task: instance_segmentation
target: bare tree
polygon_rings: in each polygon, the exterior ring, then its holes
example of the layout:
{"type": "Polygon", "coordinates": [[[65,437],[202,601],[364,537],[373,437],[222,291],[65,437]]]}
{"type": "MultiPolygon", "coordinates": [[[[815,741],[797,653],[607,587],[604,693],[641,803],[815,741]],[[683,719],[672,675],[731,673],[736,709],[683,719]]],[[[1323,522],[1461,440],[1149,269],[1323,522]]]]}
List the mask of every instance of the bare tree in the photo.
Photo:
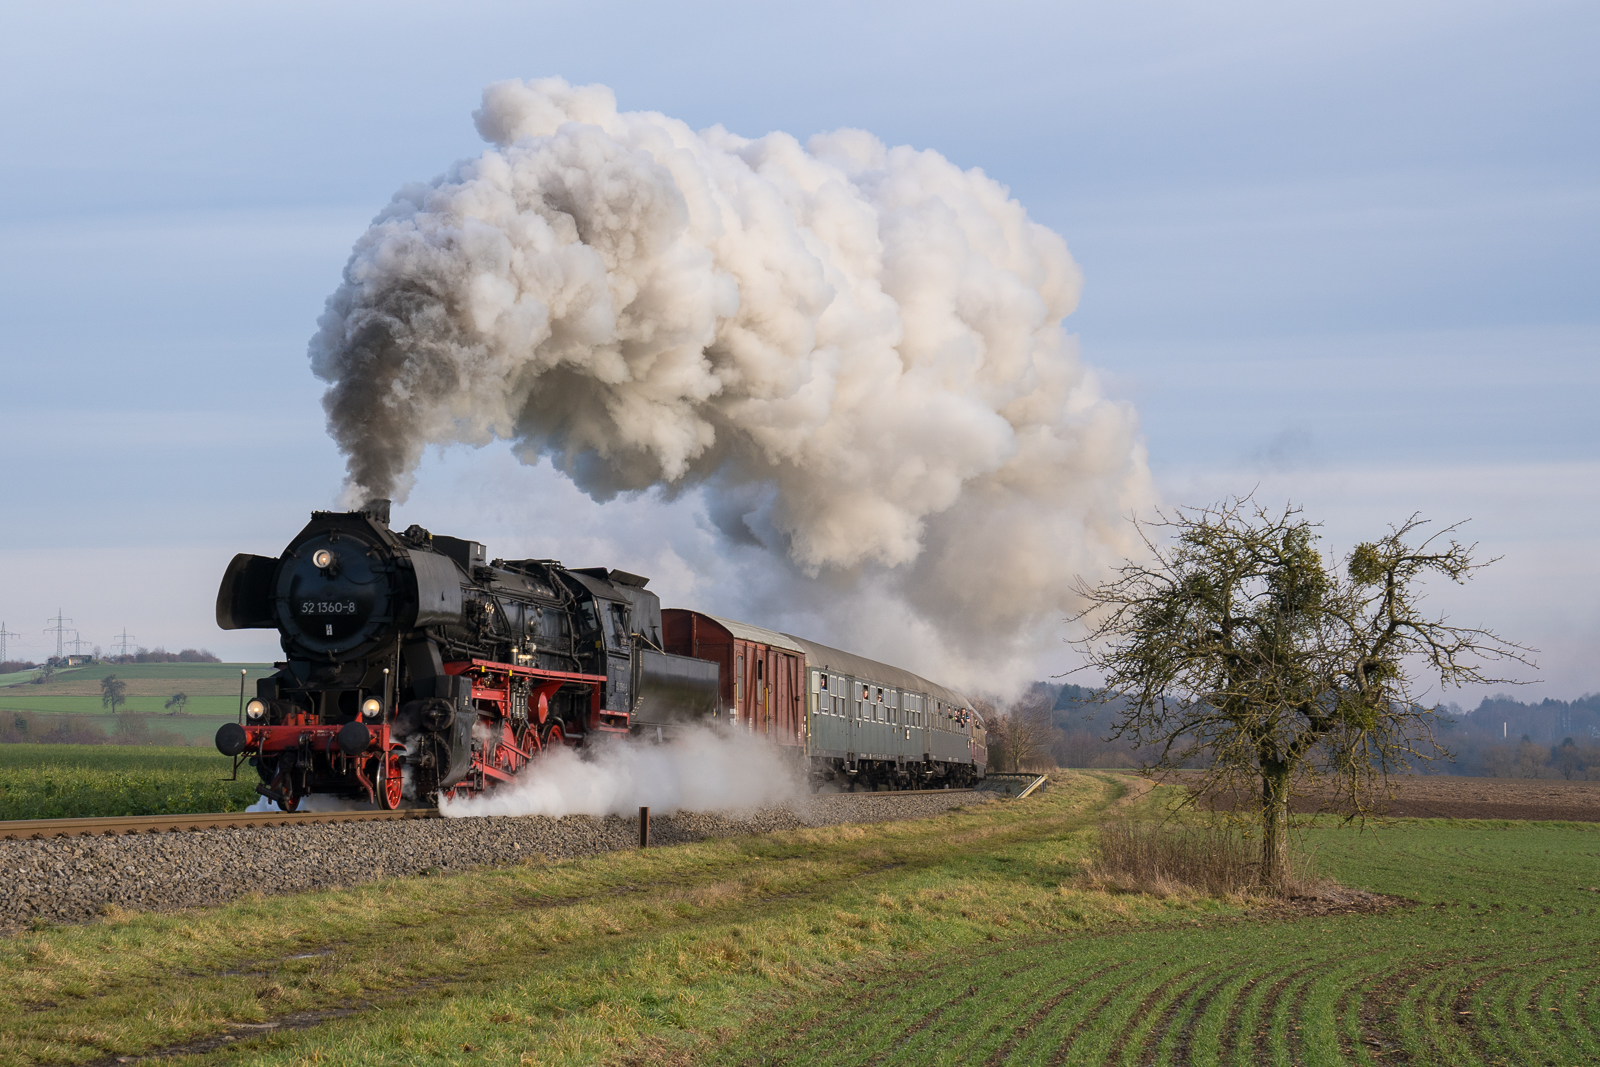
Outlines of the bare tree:
{"type": "Polygon", "coordinates": [[[1583,760],[1579,749],[1572,737],[1567,737],[1552,753],[1551,763],[1554,769],[1564,779],[1571,780],[1578,776],[1583,767],[1583,760]]]}
{"type": "Polygon", "coordinates": [[[126,683],[118,678],[113,674],[109,674],[103,678],[101,683],[102,695],[102,707],[109,707],[113,714],[117,712],[120,705],[125,704],[126,700],[126,683]]]}
{"type": "Polygon", "coordinates": [[[1047,756],[1057,733],[1052,720],[1052,699],[1048,691],[1034,690],[1001,710],[987,704],[979,709],[988,731],[987,744],[992,762],[999,768],[1018,773],[1025,765],[1032,766],[1047,756]]]}
{"type": "Polygon", "coordinates": [[[185,693],[180,691],[173,694],[172,697],[165,702],[164,708],[173,714],[182,714],[189,699],[185,693]]]}
{"type": "Polygon", "coordinates": [[[1264,884],[1281,889],[1287,876],[1287,822],[1291,792],[1318,778],[1358,814],[1368,813],[1378,786],[1416,761],[1448,756],[1432,736],[1436,709],[1423,707],[1407,669],[1414,667],[1448,685],[1501,683],[1481,665],[1506,660],[1529,665],[1528,650],[1483,629],[1459,627],[1422,613],[1417,583],[1430,574],[1462,583],[1484,564],[1473,563],[1473,546],[1457,543],[1451,526],[1413,545],[1425,523],[1414,516],[1376,541],[1359,544],[1344,560],[1343,574],[1330,570],[1316,549],[1316,528],[1293,505],[1271,515],[1245,497],[1198,509],[1180,509],[1140,528],[1152,561],[1127,563],[1106,584],[1078,589],[1090,605],[1073,619],[1089,626],[1081,646],[1103,677],[1102,699],[1124,701],[1113,735],[1156,747],[1152,770],[1199,762],[1206,768],[1196,796],[1214,791],[1243,796],[1258,787],[1264,884]],[[1171,534],[1171,544],[1157,545],[1156,534],[1171,534]]]}

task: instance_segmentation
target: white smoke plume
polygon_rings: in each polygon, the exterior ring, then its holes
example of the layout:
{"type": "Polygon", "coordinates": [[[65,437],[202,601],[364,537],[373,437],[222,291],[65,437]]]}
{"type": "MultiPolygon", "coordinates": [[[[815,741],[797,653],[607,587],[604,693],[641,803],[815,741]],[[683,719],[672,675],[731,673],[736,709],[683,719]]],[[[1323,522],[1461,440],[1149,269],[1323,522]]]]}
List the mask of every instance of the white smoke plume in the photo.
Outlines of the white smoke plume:
{"type": "Polygon", "coordinates": [[[758,736],[708,728],[688,729],[664,745],[637,741],[604,742],[584,758],[564,746],[545,751],[516,780],[480,797],[440,801],[440,812],[448,817],[540,815],[557,817],[575,814],[598,815],[635,815],[640,807],[649,807],[653,813],[735,811],[784,805],[799,798],[804,788],[794,763],[781,757],[778,748],[758,736]]]}
{"type": "Polygon", "coordinates": [[[649,489],[669,499],[693,489],[730,544],[761,544],[773,562],[757,596],[781,604],[793,596],[832,621],[836,642],[893,619],[944,680],[996,675],[997,660],[1053,640],[1075,576],[1094,577],[1129,551],[1127,516],[1152,498],[1135,411],[1103,397],[1061,324],[1078,300],[1081,276],[1061,237],[1033,221],[1000,183],[931,152],[887,146],[863,130],[839,130],[800,142],[784,132],[751,139],[648,112],[619,112],[610,89],[546,79],[489,85],[474,120],[491,147],[430,182],[405,186],[359,241],[309,347],[314,372],[330,383],[324,402],[331,432],[348,458],[347,504],[378,495],[404,500],[426,446],[510,440],[524,462],[550,461],[597,501],[649,489]]]}

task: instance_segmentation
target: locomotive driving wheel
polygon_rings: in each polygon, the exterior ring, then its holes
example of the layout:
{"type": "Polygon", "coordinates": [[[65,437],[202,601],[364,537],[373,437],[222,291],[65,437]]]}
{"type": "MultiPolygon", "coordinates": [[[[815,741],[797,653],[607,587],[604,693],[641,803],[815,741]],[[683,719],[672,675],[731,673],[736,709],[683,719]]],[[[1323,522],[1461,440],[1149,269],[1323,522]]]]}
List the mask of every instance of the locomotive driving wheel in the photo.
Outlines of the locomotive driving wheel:
{"type": "Polygon", "coordinates": [[[542,747],[542,743],[537,726],[530,724],[513,731],[514,743],[518,749],[528,754],[530,761],[538,756],[542,747]]]}
{"type": "Polygon", "coordinates": [[[403,792],[403,751],[394,751],[382,760],[377,787],[378,800],[381,807],[386,810],[396,810],[401,804],[403,792]]]}

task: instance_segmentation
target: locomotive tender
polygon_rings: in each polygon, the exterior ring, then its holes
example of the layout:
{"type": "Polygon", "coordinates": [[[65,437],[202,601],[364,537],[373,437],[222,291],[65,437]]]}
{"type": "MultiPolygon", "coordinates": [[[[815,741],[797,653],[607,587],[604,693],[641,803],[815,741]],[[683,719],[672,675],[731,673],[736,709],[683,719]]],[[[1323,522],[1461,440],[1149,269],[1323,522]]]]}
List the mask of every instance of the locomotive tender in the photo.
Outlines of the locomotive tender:
{"type": "Polygon", "coordinates": [[[224,724],[215,738],[219,751],[258,770],[258,792],[290,811],[309,793],[328,793],[396,809],[405,801],[482,793],[510,780],[549,745],[588,746],[600,738],[643,734],[659,739],[686,723],[721,722],[765,736],[808,764],[812,778],[873,786],[967,784],[984,774],[983,726],[960,695],[914,675],[819,644],[694,612],[663,608],[644,578],[614,569],[570,569],[553,560],[487,560],[484,545],[411,527],[398,534],[389,528],[389,502],[379,500],[354,513],[317,512],[278,558],[238,554],[227,569],[217,597],[217,621],[222,628],[277,628],[286,660],[258,684],[240,723],[224,724]]]}

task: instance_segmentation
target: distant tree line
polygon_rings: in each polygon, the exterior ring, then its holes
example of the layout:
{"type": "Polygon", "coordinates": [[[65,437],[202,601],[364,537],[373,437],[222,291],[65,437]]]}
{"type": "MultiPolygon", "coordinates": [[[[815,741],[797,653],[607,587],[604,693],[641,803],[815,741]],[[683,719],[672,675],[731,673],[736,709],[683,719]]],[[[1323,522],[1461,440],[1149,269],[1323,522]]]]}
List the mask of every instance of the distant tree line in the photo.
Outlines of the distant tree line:
{"type": "Polygon", "coordinates": [[[1528,704],[1501,693],[1484,699],[1469,712],[1454,704],[1446,705],[1447,721],[1441,723],[1440,739],[1455,755],[1454,773],[1474,776],[1600,780],[1600,692],[1569,701],[1547,700],[1528,704]]]}
{"type": "MultiPolygon", "coordinates": [[[[1600,692],[1569,701],[1548,699],[1528,704],[1503,694],[1485,698],[1471,711],[1446,703],[1438,724],[1438,737],[1455,759],[1414,766],[1416,773],[1474,776],[1600,780],[1600,692]]],[[[1111,724],[1121,710],[1120,701],[1098,706],[1092,702],[1095,690],[1080,686],[1040,682],[1034,684],[1019,704],[1049,697],[1049,735],[1044,749],[1057,766],[1082,768],[1133,767],[1141,765],[1141,750],[1125,741],[1109,742],[1111,724]]]]}
{"type": "MultiPolygon", "coordinates": [[[[110,664],[161,663],[217,663],[221,661],[218,656],[206,649],[187,648],[177,652],[168,652],[161,645],[153,649],[139,648],[134,652],[120,655],[98,657],[101,662],[110,664]]],[[[12,660],[0,661],[0,675],[32,670],[56,665],[52,656],[50,662],[40,663],[24,660],[12,660]]]]}
{"type": "Polygon", "coordinates": [[[174,653],[159,646],[152,650],[140,647],[135,653],[113,656],[102,657],[102,662],[113,664],[153,663],[216,663],[221,662],[217,656],[208,650],[190,648],[174,653]]]}

